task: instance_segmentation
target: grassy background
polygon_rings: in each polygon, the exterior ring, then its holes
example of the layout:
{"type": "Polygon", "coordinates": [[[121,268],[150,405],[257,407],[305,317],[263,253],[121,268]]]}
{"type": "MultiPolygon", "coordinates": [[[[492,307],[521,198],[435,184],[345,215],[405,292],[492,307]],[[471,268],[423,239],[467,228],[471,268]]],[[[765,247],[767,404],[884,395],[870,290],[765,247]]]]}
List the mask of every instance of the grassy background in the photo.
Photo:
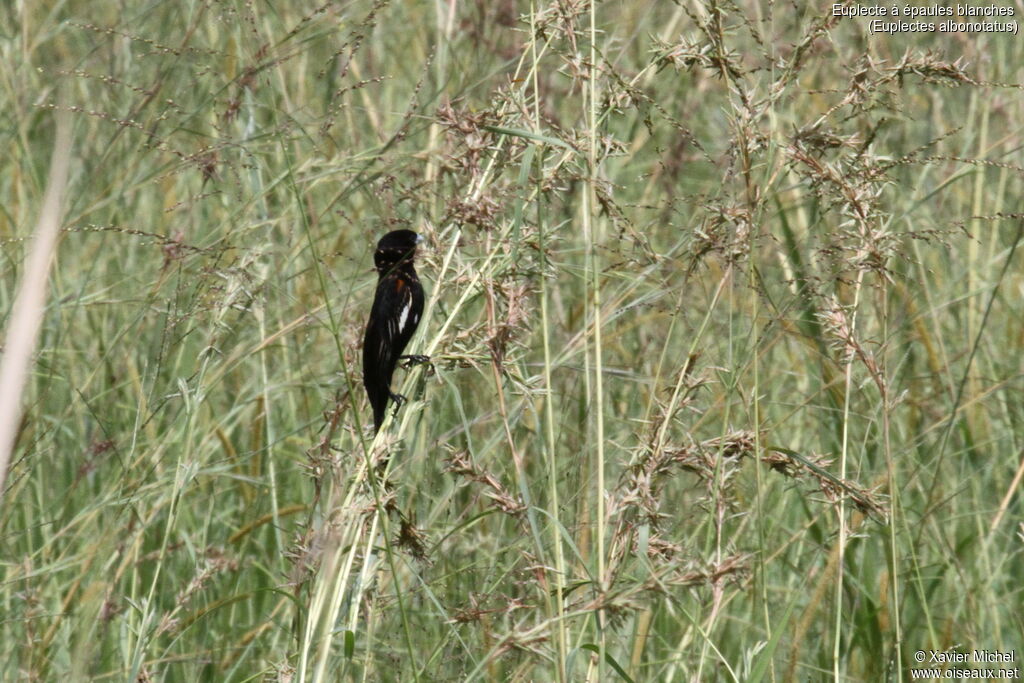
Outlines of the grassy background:
{"type": "Polygon", "coordinates": [[[70,112],[74,138],[66,214],[31,386],[0,508],[0,678],[127,680],[905,680],[916,650],[1024,648],[1021,472],[1024,467],[1024,256],[1021,249],[1023,43],[1009,35],[868,35],[866,20],[833,18],[821,7],[749,2],[326,2],[90,2],[3,4],[0,131],[7,152],[0,182],[1,310],[9,311],[45,186],[56,110],[70,112]],[[433,354],[433,366],[397,373],[410,402],[374,441],[358,372],[362,329],[373,289],[372,246],[381,233],[409,226],[428,238],[419,260],[430,303],[412,352],[433,354]]]}

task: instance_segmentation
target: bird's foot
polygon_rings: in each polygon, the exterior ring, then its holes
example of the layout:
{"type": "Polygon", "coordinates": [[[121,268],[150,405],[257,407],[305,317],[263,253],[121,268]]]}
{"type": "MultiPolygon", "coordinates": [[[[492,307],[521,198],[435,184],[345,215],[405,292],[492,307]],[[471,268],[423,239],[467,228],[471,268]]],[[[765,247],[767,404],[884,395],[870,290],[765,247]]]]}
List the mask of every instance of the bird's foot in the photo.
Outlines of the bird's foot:
{"type": "Polygon", "coordinates": [[[424,355],[403,355],[398,357],[400,361],[404,361],[402,364],[403,368],[408,369],[419,364],[430,363],[431,359],[430,356],[424,355]]]}
{"type": "Polygon", "coordinates": [[[402,395],[393,392],[389,394],[391,399],[395,404],[394,416],[397,418],[398,411],[407,401],[406,397],[402,395]]]}

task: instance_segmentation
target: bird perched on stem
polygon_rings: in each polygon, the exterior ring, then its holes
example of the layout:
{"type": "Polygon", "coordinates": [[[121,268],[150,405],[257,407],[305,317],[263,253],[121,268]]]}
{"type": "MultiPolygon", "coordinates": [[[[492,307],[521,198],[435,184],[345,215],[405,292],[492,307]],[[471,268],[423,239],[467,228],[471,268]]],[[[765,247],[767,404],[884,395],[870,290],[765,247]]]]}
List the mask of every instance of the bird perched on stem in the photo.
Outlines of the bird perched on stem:
{"type": "Polygon", "coordinates": [[[388,400],[393,399],[399,407],[406,399],[402,396],[392,392],[390,387],[393,373],[399,360],[406,359],[412,362],[425,362],[429,360],[426,356],[402,356],[402,352],[417,329],[424,306],[424,292],[413,263],[417,245],[424,239],[412,230],[390,231],[379,240],[374,255],[374,260],[379,279],[364,338],[363,355],[363,381],[373,410],[375,434],[379,430],[385,417],[388,400]]]}

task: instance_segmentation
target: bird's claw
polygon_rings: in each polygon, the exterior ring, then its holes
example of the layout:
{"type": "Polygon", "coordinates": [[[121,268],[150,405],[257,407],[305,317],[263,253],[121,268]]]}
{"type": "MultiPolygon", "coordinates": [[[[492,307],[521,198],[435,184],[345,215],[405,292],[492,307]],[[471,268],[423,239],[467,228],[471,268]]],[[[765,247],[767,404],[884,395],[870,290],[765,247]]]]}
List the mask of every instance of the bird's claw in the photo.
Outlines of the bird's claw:
{"type": "Polygon", "coordinates": [[[405,396],[395,393],[391,393],[390,396],[391,399],[395,404],[394,416],[397,418],[397,414],[399,409],[407,402],[407,398],[405,396]]]}
{"type": "Polygon", "coordinates": [[[403,355],[399,356],[399,360],[404,361],[402,364],[403,368],[408,369],[419,364],[429,363],[431,360],[430,356],[424,355],[403,355]]]}

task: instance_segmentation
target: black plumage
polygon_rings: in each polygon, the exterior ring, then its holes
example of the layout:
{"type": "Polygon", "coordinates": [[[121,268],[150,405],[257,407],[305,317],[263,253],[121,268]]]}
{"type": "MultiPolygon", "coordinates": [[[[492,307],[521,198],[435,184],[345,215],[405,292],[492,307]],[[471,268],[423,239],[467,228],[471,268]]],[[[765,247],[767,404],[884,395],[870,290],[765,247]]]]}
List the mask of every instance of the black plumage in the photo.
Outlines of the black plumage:
{"type": "MultiPolygon", "coordinates": [[[[375,431],[379,431],[385,416],[389,398],[400,404],[405,398],[390,391],[392,375],[405,347],[417,329],[423,311],[424,293],[413,264],[416,247],[423,239],[412,230],[396,230],[384,235],[377,244],[374,260],[379,279],[364,338],[363,355],[363,381],[373,410],[375,431]]],[[[421,361],[426,359],[415,355],[412,360],[421,361]]]]}

